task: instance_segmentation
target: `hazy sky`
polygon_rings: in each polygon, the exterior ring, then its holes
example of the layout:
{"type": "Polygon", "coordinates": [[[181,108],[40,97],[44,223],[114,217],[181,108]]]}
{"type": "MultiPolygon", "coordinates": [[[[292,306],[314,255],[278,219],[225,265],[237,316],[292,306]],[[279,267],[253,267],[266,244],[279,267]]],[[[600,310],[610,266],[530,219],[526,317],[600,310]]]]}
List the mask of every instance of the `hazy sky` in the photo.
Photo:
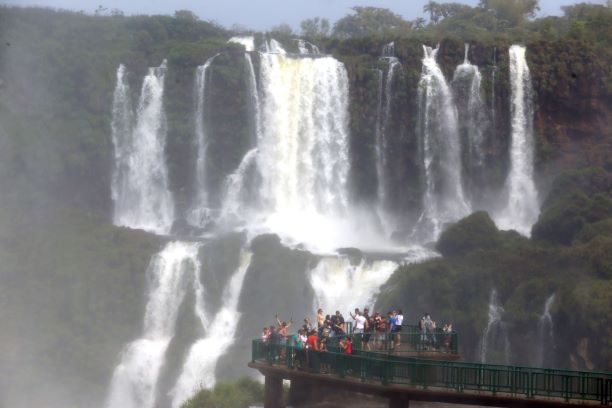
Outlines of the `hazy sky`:
{"type": "MultiPolygon", "coordinates": [[[[301,20],[317,16],[328,18],[332,23],[347,14],[352,6],[372,6],[388,8],[407,19],[423,16],[422,9],[427,0],[266,0],[176,0],[170,1],[150,0],[0,0],[0,3],[27,6],[43,6],[76,10],[82,10],[91,14],[101,5],[109,9],[119,9],[128,14],[173,14],[176,9],[187,9],[193,11],[203,20],[214,20],[224,26],[229,27],[235,23],[258,30],[265,30],[281,23],[287,23],[297,30],[301,20]]],[[[560,6],[581,2],[578,0],[540,0],[541,14],[561,14],[560,6]]],[[[476,5],[479,0],[454,0],[465,4],[476,5]]],[[[580,0],[592,3],[603,4],[606,0],[580,0]]]]}

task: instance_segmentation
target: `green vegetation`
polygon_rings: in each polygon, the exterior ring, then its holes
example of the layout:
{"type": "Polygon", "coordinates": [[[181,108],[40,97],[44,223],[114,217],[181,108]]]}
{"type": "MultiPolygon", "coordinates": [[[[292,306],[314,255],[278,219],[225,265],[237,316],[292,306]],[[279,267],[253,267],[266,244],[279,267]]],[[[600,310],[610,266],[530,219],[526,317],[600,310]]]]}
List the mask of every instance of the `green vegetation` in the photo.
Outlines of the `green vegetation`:
{"type": "Polygon", "coordinates": [[[409,314],[417,315],[428,311],[441,322],[452,321],[461,334],[461,354],[468,359],[477,359],[479,338],[487,322],[488,294],[492,288],[497,289],[506,312],[504,319],[509,323],[513,347],[513,361],[529,365],[533,360],[537,321],[548,295],[557,293],[552,312],[555,323],[555,353],[561,365],[567,367],[612,370],[612,332],[607,322],[612,305],[612,233],[611,188],[612,172],[601,168],[589,168],[560,175],[554,183],[538,222],[533,227],[534,238],[530,240],[515,233],[498,231],[486,213],[475,213],[449,227],[440,238],[436,246],[444,257],[420,264],[400,267],[384,287],[378,305],[381,309],[400,307],[409,314]],[[589,344],[586,354],[580,351],[580,341],[589,344]]]}
{"type": "Polygon", "coordinates": [[[212,390],[207,390],[203,389],[199,391],[190,399],[181,406],[181,408],[247,408],[255,403],[261,403],[263,400],[263,385],[260,383],[248,377],[244,377],[234,382],[223,382],[216,384],[212,390]]]}

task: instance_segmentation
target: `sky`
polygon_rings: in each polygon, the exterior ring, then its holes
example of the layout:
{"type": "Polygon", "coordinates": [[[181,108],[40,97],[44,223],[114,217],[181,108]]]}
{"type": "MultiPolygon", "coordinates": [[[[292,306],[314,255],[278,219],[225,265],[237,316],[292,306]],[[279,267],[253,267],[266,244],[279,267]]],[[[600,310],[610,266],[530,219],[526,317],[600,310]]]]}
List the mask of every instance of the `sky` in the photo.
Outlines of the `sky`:
{"type": "MultiPolygon", "coordinates": [[[[332,22],[350,13],[350,8],[354,6],[371,6],[387,8],[409,20],[419,17],[425,17],[422,12],[423,6],[429,0],[176,0],[170,1],[152,0],[0,0],[2,4],[26,6],[40,6],[73,10],[92,13],[101,5],[109,10],[114,9],[122,10],[126,14],[173,14],[175,10],[185,9],[193,11],[201,20],[213,20],[222,25],[229,28],[234,24],[260,31],[264,31],[276,25],[287,23],[297,31],[302,20],[314,17],[326,17],[332,22]]],[[[606,0],[540,0],[541,15],[561,15],[561,6],[584,1],[597,4],[604,4],[606,0]]],[[[450,0],[475,6],[479,0],[450,0]]]]}

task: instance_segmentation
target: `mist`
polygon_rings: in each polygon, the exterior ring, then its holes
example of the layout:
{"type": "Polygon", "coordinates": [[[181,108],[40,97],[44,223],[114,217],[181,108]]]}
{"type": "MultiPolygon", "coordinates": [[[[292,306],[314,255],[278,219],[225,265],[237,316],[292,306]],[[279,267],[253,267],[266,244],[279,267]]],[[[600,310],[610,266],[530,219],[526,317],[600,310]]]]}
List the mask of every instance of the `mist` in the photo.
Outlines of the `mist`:
{"type": "Polygon", "coordinates": [[[611,125],[607,23],[612,21],[610,9],[600,3],[578,5],[540,0],[540,10],[501,9],[471,2],[425,13],[423,1],[402,5],[380,2],[372,9],[350,9],[367,3],[335,1],[304,4],[209,4],[206,8],[187,2],[170,5],[79,4],[7,2],[0,12],[0,406],[127,408],[179,407],[197,391],[245,376],[260,379],[248,365],[252,340],[279,315],[281,320],[314,319],[318,308],[347,315],[356,307],[385,312],[402,308],[410,325],[428,311],[440,322],[452,322],[460,334],[461,360],[608,372],[612,368],[605,330],[610,307],[611,125]]]}

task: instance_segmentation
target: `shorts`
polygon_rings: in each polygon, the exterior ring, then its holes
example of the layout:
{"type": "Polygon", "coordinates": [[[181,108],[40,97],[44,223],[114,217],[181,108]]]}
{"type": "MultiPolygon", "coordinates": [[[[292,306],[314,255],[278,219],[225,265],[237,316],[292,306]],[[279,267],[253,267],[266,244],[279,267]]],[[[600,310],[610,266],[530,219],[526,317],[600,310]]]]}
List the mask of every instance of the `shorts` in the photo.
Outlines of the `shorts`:
{"type": "Polygon", "coordinates": [[[364,343],[368,343],[370,339],[371,335],[371,333],[364,333],[363,338],[362,336],[362,340],[364,343]]]}

